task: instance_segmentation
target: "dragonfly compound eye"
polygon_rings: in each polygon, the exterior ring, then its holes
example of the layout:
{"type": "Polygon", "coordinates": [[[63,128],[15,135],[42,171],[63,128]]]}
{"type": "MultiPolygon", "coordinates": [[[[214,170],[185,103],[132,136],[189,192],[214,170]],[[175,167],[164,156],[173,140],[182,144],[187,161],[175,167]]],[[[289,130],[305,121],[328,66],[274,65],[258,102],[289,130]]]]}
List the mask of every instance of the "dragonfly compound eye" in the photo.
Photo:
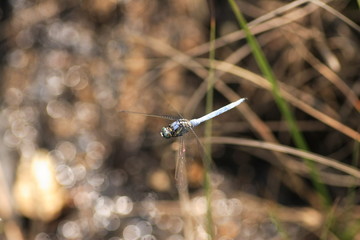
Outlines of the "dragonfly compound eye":
{"type": "Polygon", "coordinates": [[[161,130],[160,134],[162,137],[167,139],[172,137],[172,132],[170,128],[168,127],[163,127],[161,130]]]}

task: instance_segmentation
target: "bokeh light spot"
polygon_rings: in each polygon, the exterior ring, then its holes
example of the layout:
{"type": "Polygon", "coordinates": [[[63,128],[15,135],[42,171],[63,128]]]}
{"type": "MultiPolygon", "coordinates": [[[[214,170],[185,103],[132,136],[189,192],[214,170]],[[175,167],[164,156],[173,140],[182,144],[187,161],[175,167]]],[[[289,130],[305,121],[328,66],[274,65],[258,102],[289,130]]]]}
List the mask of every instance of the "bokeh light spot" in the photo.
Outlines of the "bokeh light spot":
{"type": "Polygon", "coordinates": [[[62,225],[61,230],[60,229],[62,235],[66,238],[71,239],[77,239],[81,238],[82,235],[80,229],[79,225],[76,222],[72,221],[67,221],[62,225]]]}
{"type": "Polygon", "coordinates": [[[137,226],[133,225],[127,225],[123,231],[123,236],[124,240],[135,240],[141,237],[141,232],[139,228],[137,226]]]}
{"type": "Polygon", "coordinates": [[[122,215],[126,215],[130,213],[132,211],[133,207],[133,203],[131,199],[129,197],[125,196],[121,196],[116,199],[115,208],[116,212],[122,215]]]}
{"type": "Polygon", "coordinates": [[[39,233],[36,235],[34,240],[51,240],[51,237],[46,233],[42,232],[40,233],[39,233]]]}
{"type": "Polygon", "coordinates": [[[61,164],[57,166],[56,171],[56,180],[62,185],[66,187],[70,187],[74,185],[75,183],[75,177],[73,172],[71,168],[68,166],[64,164],[61,164]]]}
{"type": "Polygon", "coordinates": [[[196,215],[204,215],[206,213],[207,209],[207,205],[206,198],[204,197],[195,197],[192,201],[192,205],[193,213],[196,215]]]}
{"type": "Polygon", "coordinates": [[[114,208],[114,204],[113,200],[107,197],[104,196],[97,199],[94,210],[95,210],[96,213],[102,216],[104,216],[109,217],[111,214],[114,208]]]}
{"type": "Polygon", "coordinates": [[[149,235],[142,236],[141,239],[142,240],[156,240],[156,237],[152,235],[149,234],[149,235]]]}
{"type": "Polygon", "coordinates": [[[141,231],[141,235],[143,236],[146,235],[151,234],[153,229],[151,224],[147,221],[139,221],[141,222],[137,222],[136,225],[139,229],[141,231]]]}

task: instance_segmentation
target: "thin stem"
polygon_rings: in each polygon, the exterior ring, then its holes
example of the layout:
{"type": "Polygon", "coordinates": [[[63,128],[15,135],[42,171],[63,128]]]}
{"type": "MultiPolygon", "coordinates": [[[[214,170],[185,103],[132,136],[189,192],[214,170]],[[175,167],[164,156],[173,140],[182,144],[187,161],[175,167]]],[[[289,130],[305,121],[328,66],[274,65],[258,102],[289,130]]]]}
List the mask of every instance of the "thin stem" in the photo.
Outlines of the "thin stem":
{"type": "MultiPolygon", "coordinates": [[[[207,80],[208,85],[207,89],[206,104],[206,113],[212,112],[213,106],[213,88],[215,80],[214,59],[215,61],[215,48],[216,28],[216,24],[214,3],[212,0],[208,0],[208,3],[210,15],[210,45],[209,56],[210,66],[208,75],[207,80]]],[[[212,191],[211,186],[210,169],[212,159],[211,158],[211,143],[205,143],[205,152],[204,156],[210,156],[208,157],[204,157],[204,165],[205,169],[204,184],[206,194],[207,204],[207,214],[206,218],[207,222],[207,228],[209,239],[214,239],[214,234],[212,214],[211,203],[211,193],[212,191]]],[[[205,123],[205,138],[210,138],[212,134],[212,120],[210,120],[205,123]]]]}
{"type": "MultiPolygon", "coordinates": [[[[285,119],[290,130],[290,133],[297,147],[307,151],[308,147],[306,142],[301,132],[298,127],[294,116],[288,104],[285,100],[282,95],[276,78],[261,48],[256,39],[252,34],[243,15],[234,0],[228,0],[231,7],[240,26],[244,30],[246,37],[247,41],[252,50],[255,59],[260,69],[264,76],[270,83],[272,87],[272,92],[276,103],[278,107],[285,119]]],[[[330,204],[330,197],[327,189],[320,179],[319,174],[315,167],[313,162],[308,159],[304,159],[305,163],[309,167],[312,180],[313,184],[319,194],[324,206],[328,208],[330,204]]]]}

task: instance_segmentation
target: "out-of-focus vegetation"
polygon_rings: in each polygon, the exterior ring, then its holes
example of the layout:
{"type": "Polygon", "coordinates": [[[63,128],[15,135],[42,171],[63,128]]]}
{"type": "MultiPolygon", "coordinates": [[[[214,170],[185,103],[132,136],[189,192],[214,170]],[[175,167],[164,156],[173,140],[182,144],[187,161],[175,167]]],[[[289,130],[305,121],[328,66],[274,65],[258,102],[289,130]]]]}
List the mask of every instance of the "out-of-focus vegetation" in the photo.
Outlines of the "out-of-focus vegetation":
{"type": "MultiPolygon", "coordinates": [[[[360,89],[360,16],[357,1],[299,1],[261,0],[236,2],[263,51],[277,79],[282,98],[288,105],[308,146],[308,152],[298,151],[285,121],[275,102],[270,84],[263,76],[227,1],[214,1],[216,27],[215,60],[209,62],[210,20],[207,1],[156,1],[126,0],[122,1],[100,0],[73,1],[45,0],[39,1],[7,0],[0,3],[0,85],[0,239],[73,239],[150,240],[209,239],[207,222],[213,223],[213,239],[360,239],[360,194],[359,97],[360,89]],[[178,148],[178,141],[161,139],[158,131],[170,121],[118,112],[124,110],[156,114],[180,115],[190,118],[204,115],[210,65],[215,75],[213,109],[245,96],[249,100],[237,108],[214,119],[212,137],[200,141],[212,143],[212,157],[217,169],[211,176],[212,184],[211,199],[204,196],[202,150],[190,132],[185,138],[189,202],[179,197],[174,176],[178,148]],[[329,205],[324,205],[305,159],[311,161],[321,183],[329,194],[329,205]],[[206,199],[211,200],[212,222],[208,220],[206,199]]],[[[204,129],[200,126],[194,130],[202,138],[204,129]]]]}

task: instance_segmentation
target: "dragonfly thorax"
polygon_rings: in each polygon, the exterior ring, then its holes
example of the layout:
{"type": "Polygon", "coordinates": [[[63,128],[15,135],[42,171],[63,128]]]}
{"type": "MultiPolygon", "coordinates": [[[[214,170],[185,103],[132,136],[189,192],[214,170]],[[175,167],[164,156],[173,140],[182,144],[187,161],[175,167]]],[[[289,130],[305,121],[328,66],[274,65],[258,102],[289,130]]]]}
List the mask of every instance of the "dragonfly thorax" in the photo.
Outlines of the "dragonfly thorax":
{"type": "Polygon", "coordinates": [[[181,136],[189,131],[192,127],[192,125],[189,120],[185,119],[180,119],[175,121],[168,126],[161,129],[160,135],[165,138],[168,139],[172,137],[177,137],[181,136]]]}

